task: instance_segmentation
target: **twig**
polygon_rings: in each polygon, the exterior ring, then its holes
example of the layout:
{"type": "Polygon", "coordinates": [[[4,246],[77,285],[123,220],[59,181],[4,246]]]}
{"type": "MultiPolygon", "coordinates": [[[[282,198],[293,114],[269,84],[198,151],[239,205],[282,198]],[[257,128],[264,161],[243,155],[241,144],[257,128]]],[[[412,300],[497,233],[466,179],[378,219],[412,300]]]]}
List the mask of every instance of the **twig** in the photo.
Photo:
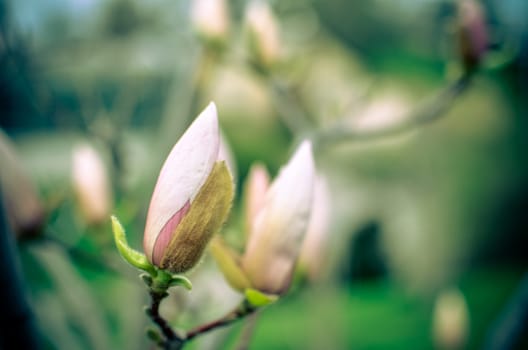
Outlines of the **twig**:
{"type": "Polygon", "coordinates": [[[325,146],[329,144],[333,144],[348,140],[368,140],[381,138],[396,135],[436,120],[443,116],[452,105],[456,98],[460,96],[468,87],[472,76],[471,74],[464,74],[448,86],[435,98],[429,103],[412,112],[408,118],[405,118],[399,123],[391,125],[385,128],[369,131],[354,130],[349,127],[344,126],[342,122],[320,133],[317,136],[316,140],[320,146],[325,146]]]}
{"type": "Polygon", "coordinates": [[[147,314],[151,319],[159,328],[166,339],[163,343],[165,349],[175,350],[179,349],[183,346],[184,340],[179,337],[173,330],[166,320],[159,314],[159,309],[161,301],[169,294],[166,292],[160,292],[152,290],[149,293],[151,297],[151,305],[147,310],[147,314]]]}
{"type": "Polygon", "coordinates": [[[251,314],[257,310],[252,307],[244,300],[240,305],[230,312],[221,318],[206,324],[197,327],[187,332],[185,339],[185,341],[189,341],[202,334],[206,333],[215,329],[229,325],[251,314]]]}

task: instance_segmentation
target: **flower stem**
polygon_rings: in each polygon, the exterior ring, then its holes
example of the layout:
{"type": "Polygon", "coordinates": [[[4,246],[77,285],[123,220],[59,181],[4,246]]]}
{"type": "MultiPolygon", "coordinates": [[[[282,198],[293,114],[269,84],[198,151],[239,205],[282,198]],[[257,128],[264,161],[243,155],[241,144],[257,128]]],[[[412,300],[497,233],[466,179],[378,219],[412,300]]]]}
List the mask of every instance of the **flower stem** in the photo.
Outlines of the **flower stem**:
{"type": "Polygon", "coordinates": [[[151,303],[150,307],[146,310],[148,315],[151,319],[158,327],[162,333],[166,340],[162,342],[164,349],[169,350],[177,350],[182,348],[184,340],[176,334],[172,328],[168,323],[159,313],[159,309],[161,301],[169,294],[165,291],[160,291],[150,290],[151,303]]]}
{"type": "Polygon", "coordinates": [[[197,327],[187,332],[187,336],[185,337],[185,341],[189,341],[193,339],[198,336],[218,328],[226,326],[231,324],[251,314],[258,309],[252,307],[245,299],[240,305],[230,312],[221,318],[206,324],[197,327]]]}

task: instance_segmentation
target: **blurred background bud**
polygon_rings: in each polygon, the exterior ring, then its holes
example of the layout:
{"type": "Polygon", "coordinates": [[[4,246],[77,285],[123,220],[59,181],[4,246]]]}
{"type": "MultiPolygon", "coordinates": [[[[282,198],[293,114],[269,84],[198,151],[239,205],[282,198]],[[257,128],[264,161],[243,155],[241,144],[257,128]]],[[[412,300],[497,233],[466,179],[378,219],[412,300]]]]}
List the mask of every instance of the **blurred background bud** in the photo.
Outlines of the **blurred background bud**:
{"type": "Polygon", "coordinates": [[[311,215],[308,227],[299,258],[299,265],[302,270],[311,281],[314,281],[321,277],[322,272],[325,268],[325,264],[328,260],[326,254],[330,254],[328,240],[330,239],[329,234],[330,224],[331,220],[332,206],[328,185],[324,178],[317,175],[314,190],[314,196],[311,215]]]}
{"type": "Polygon", "coordinates": [[[464,349],[467,340],[469,331],[469,320],[467,304],[463,295],[458,289],[449,289],[441,293],[436,299],[433,316],[433,335],[435,344],[437,349],[464,349]]]}
{"type": "Polygon", "coordinates": [[[35,187],[31,180],[26,173],[15,153],[13,146],[7,136],[0,129],[0,193],[4,198],[8,219],[18,237],[22,238],[32,236],[39,233],[44,223],[44,210],[35,187]]]}
{"type": "Polygon", "coordinates": [[[246,251],[242,259],[242,265],[253,286],[262,292],[281,295],[288,290],[292,277],[293,272],[308,225],[310,219],[314,188],[315,168],[310,141],[304,141],[289,162],[281,171],[267,192],[263,204],[251,225],[251,231],[246,251]]]}
{"type": "Polygon", "coordinates": [[[460,0],[458,4],[458,22],[457,26],[458,36],[458,47],[460,56],[465,69],[469,72],[478,66],[486,52],[488,45],[488,35],[485,20],[485,13],[480,3],[475,0],[460,0]]]}
{"type": "Polygon", "coordinates": [[[225,0],[192,0],[191,19],[194,27],[199,36],[208,42],[222,44],[226,42],[228,37],[230,24],[228,8],[225,0]]]}
{"type": "Polygon", "coordinates": [[[109,180],[107,169],[98,152],[91,146],[87,144],[83,144],[76,147],[73,151],[72,176],[72,181],[73,189],[77,199],[81,215],[86,222],[91,225],[96,225],[104,223],[109,219],[110,214],[113,204],[113,197],[109,180]]]}
{"type": "Polygon", "coordinates": [[[250,2],[246,11],[246,23],[249,35],[249,46],[252,57],[256,62],[263,67],[269,67],[274,64],[279,60],[281,53],[279,24],[268,3],[264,1],[254,0],[250,2]]]}

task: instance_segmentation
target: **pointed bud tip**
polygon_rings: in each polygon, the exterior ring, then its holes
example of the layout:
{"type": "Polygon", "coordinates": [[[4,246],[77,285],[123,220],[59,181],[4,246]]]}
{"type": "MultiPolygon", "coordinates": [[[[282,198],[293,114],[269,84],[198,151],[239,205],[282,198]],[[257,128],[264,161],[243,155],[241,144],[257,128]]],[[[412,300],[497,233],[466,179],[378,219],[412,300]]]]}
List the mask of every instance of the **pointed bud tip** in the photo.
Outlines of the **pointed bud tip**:
{"type": "Polygon", "coordinates": [[[313,158],[312,143],[308,140],[304,140],[298,147],[295,153],[291,159],[289,164],[301,164],[309,167],[311,171],[315,171],[314,159],[313,158]]]}

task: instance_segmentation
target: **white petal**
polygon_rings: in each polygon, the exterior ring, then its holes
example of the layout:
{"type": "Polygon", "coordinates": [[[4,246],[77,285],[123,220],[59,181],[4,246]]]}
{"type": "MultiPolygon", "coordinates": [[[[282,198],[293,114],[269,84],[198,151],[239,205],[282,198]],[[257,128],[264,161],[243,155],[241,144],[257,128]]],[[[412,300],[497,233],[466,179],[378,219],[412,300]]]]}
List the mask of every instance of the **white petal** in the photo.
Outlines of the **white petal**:
{"type": "Polygon", "coordinates": [[[299,264],[306,270],[308,277],[314,280],[319,277],[327,259],[325,259],[329,243],[329,231],[331,219],[332,203],[328,185],[324,178],[316,176],[314,188],[314,194],[312,210],[310,221],[306,232],[306,236],[302,245],[301,252],[299,258],[299,264]]]}
{"type": "Polygon", "coordinates": [[[144,248],[147,256],[151,262],[152,253],[155,242],[161,230],[171,217],[183,207],[188,200],[192,201],[207,178],[217,160],[219,149],[219,136],[216,106],[211,102],[189,127],[171,151],[162,168],[152,196],[148,213],[144,236],[144,248]]]}
{"type": "Polygon", "coordinates": [[[268,173],[266,169],[263,165],[257,163],[251,166],[247,177],[245,191],[245,203],[246,225],[246,240],[250,235],[250,233],[258,215],[263,207],[265,203],[270,181],[268,173]]]}
{"type": "Polygon", "coordinates": [[[291,276],[310,217],[314,187],[315,170],[310,142],[304,141],[288,164],[283,168],[267,193],[265,204],[254,225],[243,260],[243,266],[252,282],[258,289],[272,293],[282,293],[289,285],[291,276]]]}

